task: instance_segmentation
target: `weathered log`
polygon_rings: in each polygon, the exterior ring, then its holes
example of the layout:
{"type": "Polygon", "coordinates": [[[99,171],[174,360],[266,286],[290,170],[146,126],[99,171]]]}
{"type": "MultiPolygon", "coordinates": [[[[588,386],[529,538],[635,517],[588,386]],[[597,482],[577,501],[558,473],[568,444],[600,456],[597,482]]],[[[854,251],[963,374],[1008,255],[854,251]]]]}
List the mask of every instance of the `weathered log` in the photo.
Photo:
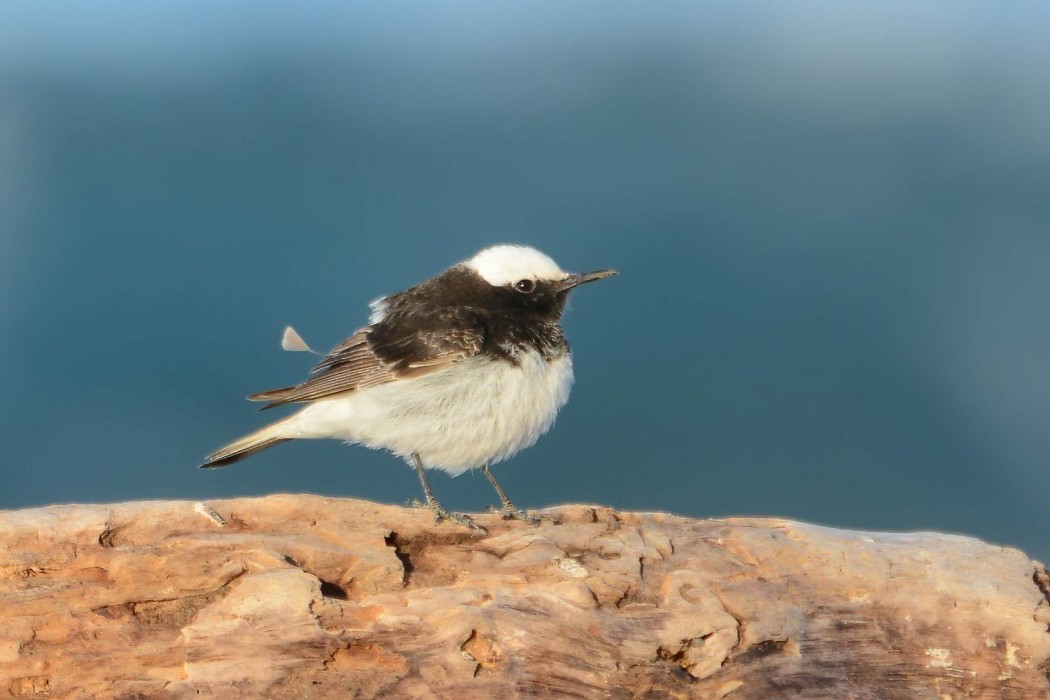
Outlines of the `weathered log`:
{"type": "Polygon", "coordinates": [[[0,696],[104,697],[511,698],[516,697],[645,698],[1019,698],[1050,698],[1048,572],[1019,551],[947,534],[862,534],[770,519],[695,520],[655,513],[625,513],[599,507],[571,506],[548,509],[540,526],[479,515],[490,534],[482,536],[455,525],[434,523],[429,512],[343,499],[287,495],[211,502],[141,502],[102,506],[61,506],[0,513],[0,696]]]}

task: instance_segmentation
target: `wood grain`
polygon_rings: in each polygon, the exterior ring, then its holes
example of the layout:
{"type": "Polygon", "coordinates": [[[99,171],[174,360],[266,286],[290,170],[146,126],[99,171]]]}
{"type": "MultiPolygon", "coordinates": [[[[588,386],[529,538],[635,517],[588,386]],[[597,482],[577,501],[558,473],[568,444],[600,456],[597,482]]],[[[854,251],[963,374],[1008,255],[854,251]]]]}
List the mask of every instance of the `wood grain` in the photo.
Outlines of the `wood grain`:
{"type": "Polygon", "coordinates": [[[613,698],[868,698],[873,699],[1050,698],[1048,572],[1021,552],[954,535],[849,532],[771,519],[698,520],[577,505],[550,509],[539,527],[478,515],[490,534],[481,536],[450,524],[434,524],[428,511],[301,495],[208,502],[141,502],[102,506],[61,506],[0,513],[0,697],[491,698],[538,697],[613,698]]]}

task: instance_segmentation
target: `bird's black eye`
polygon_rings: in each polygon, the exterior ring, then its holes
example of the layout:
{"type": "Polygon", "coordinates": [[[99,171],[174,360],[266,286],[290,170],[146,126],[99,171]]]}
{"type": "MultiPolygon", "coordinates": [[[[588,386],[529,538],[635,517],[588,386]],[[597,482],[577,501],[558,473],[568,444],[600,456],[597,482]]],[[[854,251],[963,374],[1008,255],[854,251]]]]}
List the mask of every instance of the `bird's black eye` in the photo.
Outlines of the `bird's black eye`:
{"type": "Polygon", "coordinates": [[[514,286],[515,289],[523,293],[531,293],[535,288],[535,282],[530,279],[522,279],[515,283],[514,286]]]}

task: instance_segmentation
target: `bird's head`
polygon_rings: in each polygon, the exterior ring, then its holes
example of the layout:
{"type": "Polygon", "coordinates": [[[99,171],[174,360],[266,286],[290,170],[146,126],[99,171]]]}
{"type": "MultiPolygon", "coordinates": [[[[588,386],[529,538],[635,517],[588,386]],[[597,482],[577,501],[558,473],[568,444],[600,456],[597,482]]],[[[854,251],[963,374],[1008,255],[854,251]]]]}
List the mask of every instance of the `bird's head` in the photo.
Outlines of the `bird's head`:
{"type": "Polygon", "coordinates": [[[494,288],[499,299],[508,306],[527,309],[543,316],[560,317],[570,290],[582,284],[618,274],[615,270],[605,269],[579,274],[565,272],[547,255],[531,247],[516,245],[496,245],[483,250],[462,264],[494,288]]]}

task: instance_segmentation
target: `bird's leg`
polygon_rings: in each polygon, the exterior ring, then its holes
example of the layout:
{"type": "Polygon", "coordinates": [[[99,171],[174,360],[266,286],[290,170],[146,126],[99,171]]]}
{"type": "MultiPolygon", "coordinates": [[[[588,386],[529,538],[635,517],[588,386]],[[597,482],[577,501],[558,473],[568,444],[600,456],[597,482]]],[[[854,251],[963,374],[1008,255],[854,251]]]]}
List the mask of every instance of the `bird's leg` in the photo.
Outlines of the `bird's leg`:
{"type": "Polygon", "coordinates": [[[488,464],[482,465],[482,470],[486,477],[497,493],[502,502],[502,514],[504,519],[516,519],[535,524],[541,522],[539,518],[517,508],[510,500],[502,488],[495,479],[490,470],[488,464]]]}
{"type": "Polygon", "coordinates": [[[422,485],[427,505],[434,514],[437,522],[445,520],[459,524],[484,533],[487,531],[466,514],[449,512],[437,501],[432,492],[421,460],[418,454],[413,454],[413,461],[422,485]]]}

